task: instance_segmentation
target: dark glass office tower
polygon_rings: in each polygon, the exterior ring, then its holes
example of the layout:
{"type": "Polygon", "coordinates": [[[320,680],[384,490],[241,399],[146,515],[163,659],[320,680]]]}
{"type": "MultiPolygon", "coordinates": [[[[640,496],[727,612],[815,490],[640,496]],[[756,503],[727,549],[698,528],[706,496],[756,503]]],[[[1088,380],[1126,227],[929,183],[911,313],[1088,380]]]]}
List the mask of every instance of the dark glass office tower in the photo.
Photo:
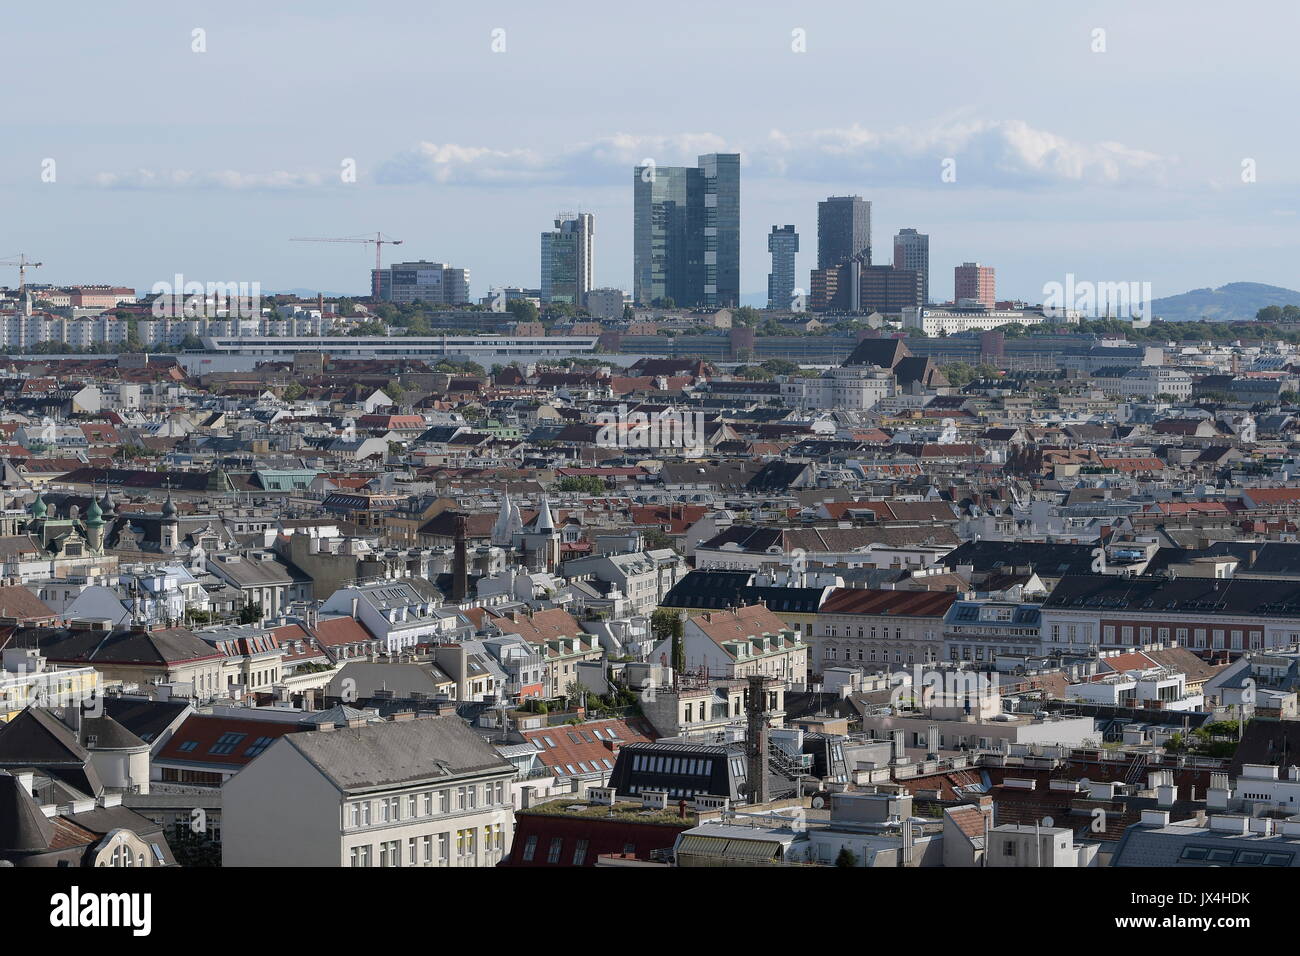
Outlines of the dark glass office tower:
{"type": "Polygon", "coordinates": [[[791,309],[796,280],[795,275],[796,254],[799,249],[799,237],[793,225],[778,226],[773,225],[768,236],[768,250],[771,254],[772,268],[768,278],[768,297],[767,308],[772,309],[791,309]]]}
{"type": "Polygon", "coordinates": [[[701,304],[705,306],[734,307],[739,305],[740,287],[740,154],[705,154],[698,161],[702,176],[703,196],[703,284],[701,304]]]}
{"type": "Polygon", "coordinates": [[[699,157],[697,167],[637,167],[634,172],[634,300],[641,305],[669,299],[680,308],[737,306],[739,299],[740,220],[739,154],[708,154],[699,157]]]}
{"type": "Polygon", "coordinates": [[[818,204],[818,269],[828,269],[845,263],[857,256],[863,256],[864,264],[871,264],[871,229],[870,220],[871,204],[858,196],[830,197],[818,204]]]}

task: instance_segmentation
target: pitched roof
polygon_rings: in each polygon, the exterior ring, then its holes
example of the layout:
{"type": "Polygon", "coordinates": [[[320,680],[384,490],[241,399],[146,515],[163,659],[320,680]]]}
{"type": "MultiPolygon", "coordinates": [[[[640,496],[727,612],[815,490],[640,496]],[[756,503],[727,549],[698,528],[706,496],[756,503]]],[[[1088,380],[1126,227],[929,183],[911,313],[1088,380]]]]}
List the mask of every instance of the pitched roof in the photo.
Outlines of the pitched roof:
{"type": "Polygon", "coordinates": [[[611,771],[618,750],[627,743],[650,742],[657,738],[652,727],[643,719],[626,720],[608,719],[521,732],[523,737],[538,748],[538,759],[558,776],[572,776],[586,773],[611,771]]]}
{"type": "Polygon", "coordinates": [[[846,614],[885,615],[903,617],[943,617],[959,596],[955,591],[887,590],[844,588],[835,588],[820,608],[822,614],[846,614]]]}
{"type": "Polygon", "coordinates": [[[514,768],[463,721],[454,714],[392,722],[290,735],[284,740],[340,789],[349,792],[370,790],[422,781],[438,781],[455,776],[492,771],[510,771],[514,768]]]}

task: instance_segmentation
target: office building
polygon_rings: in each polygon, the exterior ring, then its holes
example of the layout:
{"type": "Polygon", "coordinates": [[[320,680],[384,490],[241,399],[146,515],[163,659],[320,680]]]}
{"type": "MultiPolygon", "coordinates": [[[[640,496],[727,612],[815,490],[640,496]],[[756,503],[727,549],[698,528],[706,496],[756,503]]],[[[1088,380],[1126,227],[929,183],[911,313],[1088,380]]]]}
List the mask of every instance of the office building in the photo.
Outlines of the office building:
{"type": "Polygon", "coordinates": [[[644,166],[634,169],[634,300],[641,305],[673,303],[677,307],[700,308],[735,306],[739,304],[740,220],[740,154],[707,154],[699,157],[697,167],[644,166]]]}
{"type": "Polygon", "coordinates": [[[895,268],[915,271],[921,275],[921,305],[929,304],[929,236],[911,228],[904,228],[894,237],[894,251],[893,264],[895,268]]]}
{"type": "Polygon", "coordinates": [[[822,270],[843,264],[860,255],[868,265],[871,261],[871,227],[870,222],[871,204],[858,196],[830,197],[818,204],[818,269],[822,270]]]}
{"type": "Polygon", "coordinates": [[[995,284],[995,271],[993,267],[985,267],[976,262],[967,262],[954,268],[954,303],[959,306],[966,300],[978,303],[989,309],[994,308],[996,303],[995,284]]]}
{"type": "Polygon", "coordinates": [[[793,298],[795,285],[795,261],[799,246],[799,237],[793,225],[777,226],[773,225],[768,237],[768,249],[772,258],[772,264],[768,279],[768,298],[767,305],[769,309],[790,309],[793,298]]]}
{"type": "Polygon", "coordinates": [[[428,305],[459,305],[469,303],[469,271],[443,263],[422,260],[413,262],[395,263],[385,269],[374,271],[372,286],[380,300],[400,305],[410,305],[418,301],[428,305]]]}
{"type": "Polygon", "coordinates": [[[585,294],[593,287],[594,257],[594,216],[589,213],[561,213],[556,217],[554,230],[541,233],[541,270],[540,297],[543,304],[555,303],[582,306],[585,294]]]}
{"type": "Polygon", "coordinates": [[[856,257],[841,265],[812,271],[810,310],[821,312],[879,312],[889,314],[900,314],[904,310],[918,307],[922,298],[922,278],[919,272],[885,265],[873,266],[863,261],[863,257],[856,257]]]}
{"type": "Polygon", "coordinates": [[[590,289],[584,296],[585,306],[588,312],[593,318],[604,319],[621,319],[623,315],[625,304],[629,304],[623,290],[615,288],[590,289]]]}

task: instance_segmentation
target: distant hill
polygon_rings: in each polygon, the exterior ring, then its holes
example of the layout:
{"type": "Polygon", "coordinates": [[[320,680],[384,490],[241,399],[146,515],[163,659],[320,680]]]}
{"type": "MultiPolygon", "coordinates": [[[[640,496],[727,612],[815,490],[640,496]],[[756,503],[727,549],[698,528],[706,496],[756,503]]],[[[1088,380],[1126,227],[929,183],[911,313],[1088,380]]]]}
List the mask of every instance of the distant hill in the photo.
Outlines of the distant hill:
{"type": "Polygon", "coordinates": [[[1254,320],[1259,309],[1272,305],[1280,306],[1293,305],[1300,306],[1300,292],[1267,284],[1247,282],[1228,283],[1217,289],[1204,288],[1153,300],[1152,315],[1167,321],[1235,321],[1254,320]]]}

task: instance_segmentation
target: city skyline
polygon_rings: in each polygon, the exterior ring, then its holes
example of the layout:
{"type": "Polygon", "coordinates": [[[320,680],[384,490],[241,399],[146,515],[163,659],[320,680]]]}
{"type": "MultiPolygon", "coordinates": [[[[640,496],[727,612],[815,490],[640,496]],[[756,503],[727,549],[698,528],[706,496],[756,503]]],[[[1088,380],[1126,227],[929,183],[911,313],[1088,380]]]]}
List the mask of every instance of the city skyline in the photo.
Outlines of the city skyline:
{"type": "MultiPolygon", "coordinates": [[[[911,226],[931,236],[931,274],[940,277],[965,260],[996,263],[1001,295],[1032,300],[1067,272],[1103,279],[1152,281],[1157,296],[1242,280],[1297,287],[1294,174],[1286,170],[1296,134],[1259,118],[1277,111],[1284,37],[1297,12],[1280,7],[1270,29],[1253,17],[1222,24],[1211,39],[1177,25],[1166,14],[1187,9],[1156,2],[1139,11],[1103,3],[1084,14],[1009,5],[1042,42],[980,63],[978,96],[951,82],[948,70],[916,81],[905,104],[874,96],[866,113],[846,115],[818,92],[856,85],[851,25],[867,23],[863,12],[795,12],[761,4],[747,20],[669,3],[663,19],[692,18],[696,36],[666,47],[595,41],[632,36],[633,22],[617,11],[592,11],[576,31],[594,47],[586,69],[555,82],[589,97],[580,124],[556,122],[565,109],[527,84],[569,29],[524,6],[504,6],[490,18],[457,8],[440,13],[438,57],[399,57],[431,21],[414,15],[410,38],[387,36],[386,80],[413,88],[454,76],[465,106],[412,115],[373,95],[371,68],[355,64],[297,79],[274,66],[287,44],[313,43],[328,53],[368,49],[383,29],[336,3],[309,14],[279,14],[254,35],[236,27],[240,11],[180,11],[161,6],[129,28],[90,6],[69,22],[30,8],[14,12],[15,25],[33,40],[14,54],[16,85],[11,122],[23,147],[0,159],[0,186],[11,213],[7,245],[46,262],[35,281],[127,283],[140,289],[177,272],[213,279],[260,281],[264,289],[305,288],[363,295],[370,271],[364,249],[289,245],[291,235],[350,235],[378,229],[406,240],[410,257],[460,263],[474,275],[476,295],[492,286],[536,284],[536,226],[564,208],[594,212],[603,222],[597,284],[631,289],[632,207],[625,172],[647,158],[672,166],[706,152],[741,152],[745,183],[740,292],[747,302],[765,294],[767,226],[790,222],[804,235],[814,234],[815,203],[829,195],[860,194],[875,204],[877,237],[911,226]],[[665,109],[666,100],[639,94],[646,76],[661,74],[672,90],[689,88],[675,73],[703,49],[727,64],[731,81],[713,97],[665,109]],[[86,38],[84,67],[102,80],[89,88],[47,76],[32,52],[72,36],[86,38]],[[110,52],[128,39],[153,51],[150,71],[122,70],[110,52]],[[1233,73],[1212,79],[1194,67],[1212,52],[1236,63],[1233,73]],[[1205,149],[1201,122],[1215,115],[1214,148],[1205,149]],[[956,182],[940,180],[943,159],[956,159],[956,182]],[[325,24],[348,22],[348,46],[325,24]],[[355,161],[356,182],[341,181],[341,165],[355,161]],[[193,30],[204,30],[204,53],[193,52],[193,30]],[[1242,182],[1244,161],[1253,161],[1254,182],[1242,182]],[[778,93],[785,107],[756,110],[778,93]],[[1105,52],[1094,52],[1098,28],[1105,30],[1105,52]],[[138,104],[121,119],[116,103],[138,104]],[[462,230],[477,210],[483,225],[462,230]],[[54,182],[41,179],[52,159],[54,182]]],[[[913,67],[918,29],[929,61],[959,64],[975,42],[998,40],[1003,22],[983,23],[961,5],[938,3],[937,16],[897,10],[874,14],[873,31],[913,38],[880,50],[880,74],[913,67]]],[[[796,262],[801,284],[814,263],[807,248],[796,262]]]]}

